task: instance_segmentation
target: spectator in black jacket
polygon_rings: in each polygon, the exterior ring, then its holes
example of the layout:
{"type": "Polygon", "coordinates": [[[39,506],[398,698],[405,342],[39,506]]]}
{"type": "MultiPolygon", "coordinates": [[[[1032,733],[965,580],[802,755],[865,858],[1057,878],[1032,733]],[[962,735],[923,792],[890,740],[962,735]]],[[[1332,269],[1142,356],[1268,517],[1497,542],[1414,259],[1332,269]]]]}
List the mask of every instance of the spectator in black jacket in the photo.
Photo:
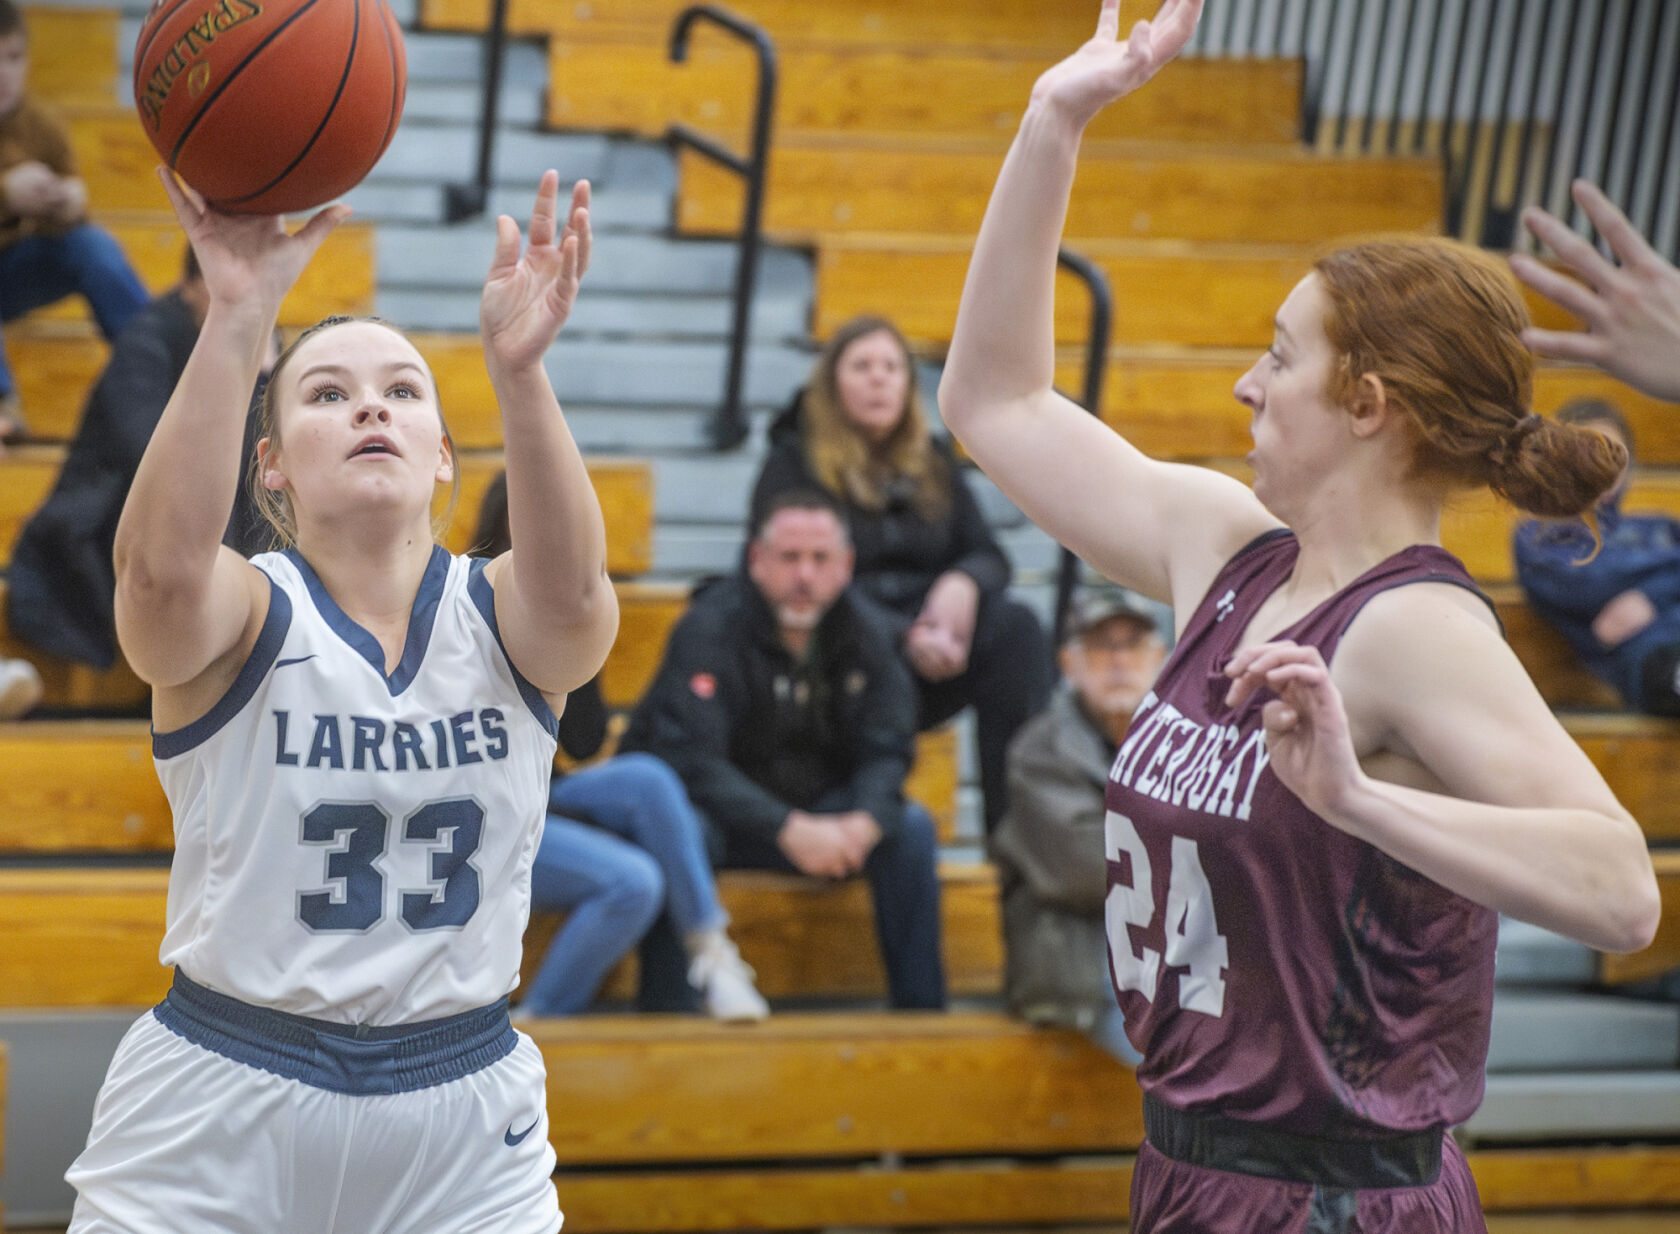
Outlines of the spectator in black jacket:
{"type": "Polygon", "coordinates": [[[44,651],[105,669],[115,661],[113,544],[117,519],[141,456],[196,342],[208,299],[189,248],[181,283],[143,307],[116,339],[109,360],[92,389],[52,493],[21,531],[9,569],[8,624],[15,634],[44,651]]]}
{"type": "MultiPolygon", "coordinates": [[[[116,339],[106,365],[91,390],[53,490],[23,528],[13,549],[8,575],[7,620],[12,633],[43,652],[104,669],[115,661],[113,548],[117,521],[141,457],[198,339],[209,297],[190,246],[185,253],[181,282],[140,309],[116,339]]],[[[256,526],[268,531],[241,484],[226,541],[246,554],[267,545],[242,543],[237,530],[256,526]]],[[[248,434],[246,458],[254,454],[254,434],[248,434]]],[[[264,369],[276,354],[271,346],[264,369]]]]}
{"type": "Polygon", "coordinates": [[[841,510],[819,491],[788,492],[767,503],[748,551],[745,572],[701,590],[670,636],[659,672],[632,718],[619,749],[648,751],[675,767],[705,820],[712,859],[718,866],[777,869],[836,879],[862,874],[870,883],[890,1002],[894,1008],[941,1008],[945,1002],[934,828],[931,815],[901,794],[913,749],[915,702],[908,674],[888,635],[861,605],[850,583],[853,554],[841,510]]]}
{"type": "Polygon", "coordinates": [[[950,445],[929,433],[907,344],[893,323],[878,317],[858,317],[842,326],[824,348],[809,384],[771,428],[771,449],[755,486],[749,521],[756,526],[772,498],[791,489],[819,488],[838,500],[849,521],[856,550],[856,589],[882,611],[914,676],[918,699],[917,728],[932,728],[971,704],[975,707],[986,829],[990,833],[1006,806],[1006,750],[1015,730],[1045,704],[1050,686],[1050,651],[1042,627],[1029,609],[1006,594],[1011,569],[962,477],[950,445]]]}

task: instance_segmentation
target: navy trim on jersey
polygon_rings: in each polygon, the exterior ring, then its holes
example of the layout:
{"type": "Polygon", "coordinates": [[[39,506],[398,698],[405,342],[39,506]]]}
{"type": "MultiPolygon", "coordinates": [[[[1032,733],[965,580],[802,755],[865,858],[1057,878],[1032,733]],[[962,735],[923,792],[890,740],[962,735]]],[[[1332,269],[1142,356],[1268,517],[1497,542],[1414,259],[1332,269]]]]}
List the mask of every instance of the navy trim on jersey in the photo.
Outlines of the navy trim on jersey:
{"type": "Polygon", "coordinates": [[[385,683],[394,698],[411,684],[423,661],[435,623],[436,614],[452,558],[441,546],[434,546],[411,608],[403,654],[395,670],[386,675],[384,649],[373,634],[345,614],[304,557],[294,548],[285,549],[285,555],[298,570],[319,613],[338,637],[367,661],[385,683]]]}
{"type": "Polygon", "coordinates": [[[182,728],[163,734],[152,732],[153,757],[160,759],[172,758],[187,752],[210,738],[230,721],[251,699],[279,655],[292,619],[292,603],[287,593],[269,578],[270,594],[267,615],[251,653],[231,687],[204,716],[182,728]]]}
{"type": "Polygon", "coordinates": [[[525,678],[513,663],[502,641],[496,616],[493,587],[483,573],[489,560],[475,557],[469,564],[468,593],[493,635],[514,677],[521,695],[527,706],[552,737],[558,738],[558,719],[541,691],[525,678]]]}
{"type": "Polygon", "coordinates": [[[383,1095],[415,1091],[451,1082],[495,1064],[516,1049],[518,1036],[509,1022],[507,999],[449,1017],[413,1024],[378,1027],[340,1024],[303,1017],[249,1004],[201,986],[177,970],[168,996],[152,1010],[159,1022],[182,1038],[222,1056],[324,1090],[356,1096],[383,1095]]]}

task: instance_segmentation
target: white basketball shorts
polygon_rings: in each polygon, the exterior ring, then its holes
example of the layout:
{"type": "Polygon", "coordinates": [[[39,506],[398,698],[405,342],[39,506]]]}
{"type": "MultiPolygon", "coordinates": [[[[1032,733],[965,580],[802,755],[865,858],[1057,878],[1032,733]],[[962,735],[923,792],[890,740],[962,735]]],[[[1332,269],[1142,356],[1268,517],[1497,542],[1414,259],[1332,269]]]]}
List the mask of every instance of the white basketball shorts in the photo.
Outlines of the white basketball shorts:
{"type": "Polygon", "coordinates": [[[78,1192],[71,1234],[556,1234],[562,1222],[552,1177],[556,1159],[548,1140],[544,1066],[539,1049],[521,1033],[511,1053],[473,1073],[420,1089],[373,1095],[338,1093],[234,1059],[182,1037],[148,1011],[124,1036],[99,1095],[87,1147],[65,1175],[78,1192]]]}

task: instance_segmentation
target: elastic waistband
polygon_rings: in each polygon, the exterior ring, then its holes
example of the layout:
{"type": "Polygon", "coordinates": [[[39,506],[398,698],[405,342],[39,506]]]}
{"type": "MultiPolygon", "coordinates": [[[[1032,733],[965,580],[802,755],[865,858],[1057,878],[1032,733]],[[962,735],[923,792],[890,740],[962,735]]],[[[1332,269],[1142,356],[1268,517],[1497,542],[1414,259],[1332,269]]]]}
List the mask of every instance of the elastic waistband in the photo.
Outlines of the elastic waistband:
{"type": "Polygon", "coordinates": [[[152,1012],[163,1025],[185,1039],[225,1057],[321,1089],[351,1095],[380,1095],[415,1091],[455,1080],[488,1067],[511,1053],[519,1040],[509,1021],[506,999],[447,1018],[390,1027],[353,1026],[312,1019],[249,1004],[201,986],[177,970],[169,994],[152,1012]]]}
{"type": "Polygon", "coordinates": [[[1206,1113],[1187,1113],[1146,1094],[1142,1100],[1146,1140],[1165,1156],[1184,1163],[1260,1177],[1350,1190],[1426,1186],[1440,1177],[1443,1129],[1387,1136],[1377,1140],[1330,1139],[1278,1130],[1269,1126],[1206,1113]]]}

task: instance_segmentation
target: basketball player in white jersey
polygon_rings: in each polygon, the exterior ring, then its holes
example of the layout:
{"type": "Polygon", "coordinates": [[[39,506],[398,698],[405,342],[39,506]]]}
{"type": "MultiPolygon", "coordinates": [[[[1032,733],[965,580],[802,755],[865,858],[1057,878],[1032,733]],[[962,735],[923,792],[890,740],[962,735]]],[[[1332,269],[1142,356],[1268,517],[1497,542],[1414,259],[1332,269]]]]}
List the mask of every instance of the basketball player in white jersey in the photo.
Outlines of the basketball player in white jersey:
{"type": "Polygon", "coordinates": [[[232,502],[246,397],[283,297],[347,207],[328,207],[292,236],[278,219],[222,216],[164,177],[204,272],[211,303],[196,349],[147,449],[122,516],[116,545],[118,638],[130,663],[154,688],[154,756],[175,816],[176,848],[161,961],[177,969],[171,994],[124,1037],[101,1092],[88,1145],[67,1176],[79,1193],[71,1229],[80,1234],[486,1231],[549,1234],[560,1228],[539,1050],[508,1024],[506,997],[515,984],[560,708],[566,693],[596,673],[617,630],[600,509],[541,362],[572,307],[589,256],[588,185],[579,184],[561,228],[556,172],[543,175],[523,255],[517,224],[503,216],[480,308],[485,359],[503,417],[513,549],[490,563],[452,557],[433,541],[434,487],[453,480],[453,458],[428,366],[402,334],[381,323],[332,318],[303,335],[273,368],[254,474],[288,546],[246,561],[219,544],[232,502]]]}

